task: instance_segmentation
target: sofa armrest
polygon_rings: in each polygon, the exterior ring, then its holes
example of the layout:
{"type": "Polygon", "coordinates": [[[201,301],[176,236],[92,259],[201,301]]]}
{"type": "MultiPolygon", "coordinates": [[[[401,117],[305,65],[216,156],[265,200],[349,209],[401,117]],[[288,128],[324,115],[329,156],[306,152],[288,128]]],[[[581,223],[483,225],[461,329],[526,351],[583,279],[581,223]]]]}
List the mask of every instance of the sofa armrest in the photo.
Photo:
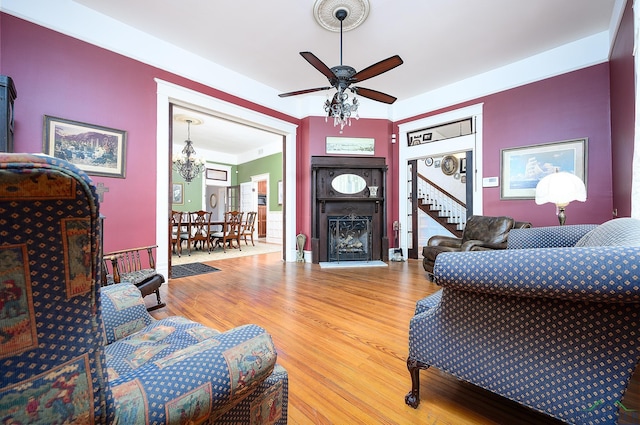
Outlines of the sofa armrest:
{"type": "Polygon", "coordinates": [[[155,321],[155,320],[148,312],[141,293],[139,289],[131,283],[123,282],[123,283],[101,287],[100,291],[101,311],[101,315],[105,344],[109,344],[134,333],[155,321]]]}
{"type": "MultiPolygon", "coordinates": [[[[263,328],[254,324],[241,326],[224,332],[220,332],[178,315],[160,320],[132,335],[105,347],[109,372],[109,384],[115,400],[115,423],[132,423],[127,420],[131,405],[147,405],[149,417],[161,417],[168,413],[166,423],[178,423],[180,419],[180,410],[167,407],[175,404],[175,400],[190,400],[188,406],[200,406],[203,417],[210,417],[210,423],[247,396],[272,373],[277,359],[277,353],[270,334],[263,328]],[[131,387],[140,390],[131,392],[131,387]]],[[[193,414],[193,418],[201,420],[200,416],[193,414]]]]}
{"type": "Polygon", "coordinates": [[[546,227],[513,229],[508,233],[507,246],[508,249],[543,248],[562,247],[573,247],[580,238],[598,226],[594,224],[582,224],[580,225],[550,226],[546,227]]]}
{"type": "Polygon", "coordinates": [[[431,237],[428,241],[428,246],[441,246],[453,248],[459,248],[462,244],[462,239],[453,237],[440,235],[436,235],[431,237]]]}
{"type": "Polygon", "coordinates": [[[640,303],[640,247],[585,247],[583,248],[561,248],[515,249],[467,252],[444,252],[437,257],[434,269],[435,281],[438,285],[459,290],[488,293],[506,296],[523,297],[540,297],[597,302],[620,303],[640,303]]]}

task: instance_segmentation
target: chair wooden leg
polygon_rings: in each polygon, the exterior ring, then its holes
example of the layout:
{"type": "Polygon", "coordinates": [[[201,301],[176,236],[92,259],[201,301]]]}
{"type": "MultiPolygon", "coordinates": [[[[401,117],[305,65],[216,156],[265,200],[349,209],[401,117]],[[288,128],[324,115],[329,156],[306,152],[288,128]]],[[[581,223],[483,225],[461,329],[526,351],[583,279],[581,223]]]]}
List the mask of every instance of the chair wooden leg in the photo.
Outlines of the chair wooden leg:
{"type": "Polygon", "coordinates": [[[152,311],[166,306],[167,305],[163,302],[162,302],[159,289],[157,289],[153,292],[155,292],[157,300],[157,304],[153,306],[147,308],[148,311],[152,311]]]}
{"type": "Polygon", "coordinates": [[[410,392],[405,396],[405,400],[406,404],[413,408],[417,408],[420,402],[420,397],[419,392],[420,388],[419,375],[420,370],[429,368],[430,366],[415,359],[408,358],[407,361],[407,366],[411,377],[412,383],[412,388],[410,392]]]}

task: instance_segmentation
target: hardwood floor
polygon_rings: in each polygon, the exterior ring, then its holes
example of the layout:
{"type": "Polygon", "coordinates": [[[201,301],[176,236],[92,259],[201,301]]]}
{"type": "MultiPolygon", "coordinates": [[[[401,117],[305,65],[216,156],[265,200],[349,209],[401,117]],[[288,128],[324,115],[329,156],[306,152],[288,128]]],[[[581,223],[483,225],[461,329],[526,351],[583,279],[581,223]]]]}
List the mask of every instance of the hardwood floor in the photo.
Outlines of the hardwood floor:
{"type": "MultiPolygon", "coordinates": [[[[537,424],[558,422],[432,368],[421,372],[421,404],[417,410],[405,405],[404,398],[411,385],[406,365],[408,346],[408,326],[416,301],[436,291],[438,287],[427,280],[419,260],[390,264],[385,268],[322,269],[317,265],[306,263],[283,263],[278,253],[208,262],[221,270],[213,273],[172,280],[160,290],[168,307],[152,312],[156,319],[178,314],[223,331],[248,322],[264,326],[272,334],[278,353],[278,361],[289,372],[289,424],[537,424]]],[[[629,408],[640,409],[639,379],[637,372],[624,401],[629,408]]]]}

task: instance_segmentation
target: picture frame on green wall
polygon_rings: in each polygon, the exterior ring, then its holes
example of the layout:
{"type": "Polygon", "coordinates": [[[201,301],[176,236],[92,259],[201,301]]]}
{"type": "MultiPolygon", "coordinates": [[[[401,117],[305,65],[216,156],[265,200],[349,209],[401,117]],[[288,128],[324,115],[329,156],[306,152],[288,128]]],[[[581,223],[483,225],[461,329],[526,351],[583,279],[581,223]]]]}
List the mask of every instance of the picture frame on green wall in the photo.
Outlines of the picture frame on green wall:
{"type": "Polygon", "coordinates": [[[172,198],[172,203],[175,204],[180,205],[184,204],[184,187],[183,183],[173,183],[172,198]]]}
{"type": "Polygon", "coordinates": [[[121,178],[125,178],[126,168],[126,146],[127,132],[107,127],[44,115],[44,124],[43,153],[58,158],[63,159],[73,164],[90,175],[121,178]]]}

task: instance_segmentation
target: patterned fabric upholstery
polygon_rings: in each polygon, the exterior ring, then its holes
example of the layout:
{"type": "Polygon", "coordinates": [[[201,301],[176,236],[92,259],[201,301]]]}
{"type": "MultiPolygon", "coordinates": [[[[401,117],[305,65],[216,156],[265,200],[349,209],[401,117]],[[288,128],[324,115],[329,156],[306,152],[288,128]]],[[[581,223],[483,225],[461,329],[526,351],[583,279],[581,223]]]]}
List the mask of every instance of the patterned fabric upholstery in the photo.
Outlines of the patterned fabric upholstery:
{"type": "Polygon", "coordinates": [[[61,424],[66,423],[104,423],[106,419],[107,386],[105,382],[103,342],[98,315],[99,263],[98,200],[88,176],[63,161],[43,156],[1,153],[0,158],[0,364],[0,422],[7,423],[61,424]]]}
{"type": "Polygon", "coordinates": [[[542,227],[526,229],[514,229],[509,232],[507,243],[507,249],[539,248],[542,247],[550,248],[555,247],[572,247],[589,231],[595,229],[598,225],[589,224],[584,225],[574,225],[558,226],[542,227]]]}
{"type": "Polygon", "coordinates": [[[276,364],[276,351],[270,336],[261,328],[255,325],[241,326],[223,333],[179,316],[153,320],[144,307],[139,290],[132,284],[122,283],[118,285],[103,287],[101,293],[105,318],[112,317],[111,323],[131,323],[131,327],[123,326],[127,331],[141,324],[141,316],[148,316],[143,321],[150,324],[105,347],[109,381],[115,400],[115,422],[120,423],[183,423],[186,419],[198,424],[206,419],[212,421],[227,412],[234,417],[244,417],[246,423],[274,423],[287,418],[282,416],[286,390],[286,373],[280,366],[269,382],[264,382],[272,373],[276,364]],[[271,415],[260,413],[254,421],[250,422],[251,414],[258,414],[247,406],[236,409],[234,405],[251,394],[254,408],[266,409],[271,415]],[[254,389],[263,388],[254,394],[254,389]],[[119,319],[113,317],[119,315],[124,316],[119,319]]]}
{"type": "Polygon", "coordinates": [[[49,424],[83,423],[92,424],[143,424],[214,423],[217,419],[244,424],[287,424],[288,380],[286,371],[276,364],[277,354],[269,333],[255,325],[245,325],[222,333],[178,316],[155,321],[147,312],[140,292],[131,282],[100,288],[101,263],[98,200],[91,180],[81,171],[64,161],[49,157],[17,154],[0,154],[0,362],[0,423],[49,424]]]}
{"type": "MultiPolygon", "coordinates": [[[[142,283],[148,279],[153,277],[158,274],[157,270],[153,269],[142,269],[121,274],[120,280],[136,284],[142,283]]],[[[113,274],[106,275],[107,285],[111,285],[115,284],[114,278],[113,274]]]]}
{"type": "Polygon", "coordinates": [[[120,284],[103,287],[100,294],[102,305],[102,321],[106,344],[110,344],[120,339],[139,331],[153,322],[153,318],[148,313],[139,289],[132,285],[128,284],[120,284]]]}
{"type": "Polygon", "coordinates": [[[584,424],[615,424],[619,415],[619,404],[640,357],[640,247],[568,247],[595,227],[582,225],[513,230],[517,237],[510,241],[510,249],[498,251],[444,253],[438,256],[434,270],[436,281],[443,289],[425,300],[418,301],[415,314],[410,323],[408,364],[412,377],[412,390],[407,396],[407,403],[415,407],[419,402],[419,370],[432,366],[541,412],[569,423],[584,424]]]}

